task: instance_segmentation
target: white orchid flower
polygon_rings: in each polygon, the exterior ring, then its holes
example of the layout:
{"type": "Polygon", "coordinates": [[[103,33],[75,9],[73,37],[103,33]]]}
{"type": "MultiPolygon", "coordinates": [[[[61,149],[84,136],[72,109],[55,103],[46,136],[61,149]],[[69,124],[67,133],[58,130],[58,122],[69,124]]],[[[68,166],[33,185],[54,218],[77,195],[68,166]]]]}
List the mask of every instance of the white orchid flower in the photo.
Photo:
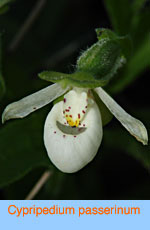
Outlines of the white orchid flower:
{"type": "Polygon", "coordinates": [[[109,29],[100,28],[96,30],[98,41],[85,51],[81,55],[77,60],[75,71],[71,74],[67,74],[50,71],[46,71],[40,74],[39,77],[47,81],[56,83],[50,86],[7,106],[2,116],[2,122],[14,118],[22,118],[53,101],[59,96],[64,95],[64,100],[54,105],[47,117],[44,128],[44,142],[49,157],[56,167],[62,171],[68,173],[72,173],[78,171],[90,162],[95,156],[101,143],[103,134],[102,125],[101,112],[95,100],[93,92],[95,92],[110,111],[130,133],[132,135],[139,141],[146,145],[148,141],[147,131],[143,123],[131,116],[120,107],[101,87],[107,84],[113,77],[117,71],[126,62],[126,58],[124,54],[125,48],[127,49],[129,43],[128,36],[119,36],[109,29]]]}
{"type": "MultiPolygon", "coordinates": [[[[97,105],[90,89],[85,88],[69,87],[63,88],[57,83],[50,86],[7,106],[3,113],[2,118],[3,123],[7,120],[15,118],[22,118],[26,116],[49,103],[58,97],[64,94],[64,100],[55,104],[47,116],[44,128],[44,141],[47,152],[50,159],[57,168],[64,172],[69,173],[77,172],[79,170],[89,163],[95,156],[101,143],[103,134],[102,126],[101,113],[97,105]]],[[[99,87],[94,89],[94,90],[109,110],[130,133],[132,135],[139,141],[146,145],[148,141],[147,131],[142,122],[131,116],[124,110],[100,87],[99,87]]]]}

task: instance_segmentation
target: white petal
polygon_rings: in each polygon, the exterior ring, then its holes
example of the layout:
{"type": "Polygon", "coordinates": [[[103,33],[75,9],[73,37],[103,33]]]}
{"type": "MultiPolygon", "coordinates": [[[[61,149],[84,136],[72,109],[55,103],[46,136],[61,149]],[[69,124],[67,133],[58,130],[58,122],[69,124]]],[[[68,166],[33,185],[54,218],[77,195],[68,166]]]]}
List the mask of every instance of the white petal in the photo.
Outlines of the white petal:
{"type": "Polygon", "coordinates": [[[58,84],[53,84],[28,96],[16,102],[9,104],[5,109],[2,115],[2,123],[3,123],[7,120],[17,118],[22,118],[35,111],[46,105],[58,97],[64,94],[68,89],[62,89],[62,87],[58,84]]]}
{"type": "Polygon", "coordinates": [[[86,113],[81,125],[77,128],[75,128],[68,126],[68,129],[78,129],[79,131],[76,135],[72,133],[68,134],[62,130],[58,127],[57,122],[64,124],[65,120],[63,117],[63,102],[59,102],[54,106],[48,115],[45,123],[44,132],[44,142],[49,156],[51,160],[57,168],[64,172],[71,173],[75,172],[81,169],[93,159],[97,152],[101,142],[102,138],[102,127],[101,116],[98,108],[96,104],[97,103],[93,103],[86,113]],[[84,127],[84,131],[80,131],[84,127]]]}
{"type": "Polygon", "coordinates": [[[96,93],[98,94],[100,98],[111,112],[121,123],[130,133],[132,135],[139,141],[143,143],[145,146],[148,142],[148,136],[147,131],[145,127],[142,122],[135,118],[130,115],[114,101],[101,87],[95,89],[96,93]]]}

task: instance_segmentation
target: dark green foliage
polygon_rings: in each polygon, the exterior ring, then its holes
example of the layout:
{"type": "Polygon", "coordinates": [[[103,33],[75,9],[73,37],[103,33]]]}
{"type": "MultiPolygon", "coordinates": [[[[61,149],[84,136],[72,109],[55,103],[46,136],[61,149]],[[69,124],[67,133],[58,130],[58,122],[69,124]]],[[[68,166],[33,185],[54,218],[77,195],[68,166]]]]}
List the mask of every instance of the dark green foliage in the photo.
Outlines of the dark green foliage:
{"type": "MultiPolygon", "coordinates": [[[[0,4],[0,31],[2,35],[3,55],[2,66],[0,66],[0,114],[7,105],[48,85],[47,81],[55,82],[62,80],[63,85],[69,84],[73,86],[93,88],[97,86],[103,86],[111,79],[105,89],[114,94],[118,93],[115,98],[121,106],[144,123],[149,130],[149,86],[148,81],[150,62],[150,8],[147,0],[103,0],[105,10],[101,1],[84,0],[80,1],[58,0],[48,1],[36,20],[24,36],[18,48],[10,53],[9,48],[13,38],[18,34],[29,14],[34,8],[35,1],[15,1],[12,5],[10,0],[2,0],[0,4]],[[98,53],[94,62],[91,58],[91,51],[86,48],[96,44],[92,50],[97,53],[97,46],[101,43],[101,39],[107,39],[107,44],[98,53]],[[81,61],[87,49],[87,66],[81,61]],[[99,59],[103,59],[105,54],[107,60],[111,59],[111,63],[99,62],[99,59]],[[93,29],[100,27],[106,27],[111,29],[96,29],[98,41],[93,29]],[[122,65],[116,63],[126,59],[126,63],[122,65]],[[42,81],[36,75],[41,72],[40,77],[46,81],[42,81]],[[75,65],[80,52],[81,57],[75,65]],[[4,95],[4,78],[6,87],[4,95]],[[55,64],[51,67],[53,60],[55,64]],[[73,74],[62,74],[62,72],[73,74]]],[[[145,199],[150,199],[150,178],[149,174],[150,162],[150,146],[144,147],[128,134],[115,119],[105,127],[103,140],[96,158],[82,170],[75,174],[65,174],[58,171],[51,163],[47,156],[43,141],[43,130],[45,119],[52,106],[48,106],[24,119],[11,121],[4,125],[0,124],[0,186],[3,190],[2,199],[23,199],[44,171],[49,168],[54,173],[35,199],[145,199]]],[[[110,113],[108,117],[102,115],[103,123],[107,123],[112,118],[110,113]]],[[[100,104],[101,112],[107,108],[100,104]]]]}
{"type": "Polygon", "coordinates": [[[0,172],[1,175],[0,180],[0,187],[8,184],[13,182],[14,180],[19,179],[31,170],[37,167],[41,166],[49,168],[51,164],[46,154],[43,143],[43,125],[42,127],[43,122],[37,122],[42,120],[40,115],[33,114],[29,119],[25,119],[21,121],[13,121],[8,123],[1,128],[0,133],[0,165],[1,163],[0,172]]]}
{"type": "Polygon", "coordinates": [[[1,61],[2,57],[1,43],[1,33],[0,36],[0,99],[1,99],[5,91],[5,85],[2,74],[2,59],[1,61]]]}
{"type": "Polygon", "coordinates": [[[130,35],[132,42],[132,50],[130,58],[124,68],[119,74],[118,72],[118,78],[116,75],[116,81],[112,82],[112,86],[109,86],[109,90],[113,93],[119,92],[125,88],[137,78],[146,68],[150,68],[150,32],[149,28],[150,14],[150,6],[146,6],[146,0],[135,0],[131,1],[127,0],[120,1],[116,0],[105,0],[104,3],[108,12],[113,27],[116,32],[120,35],[130,35]]]}

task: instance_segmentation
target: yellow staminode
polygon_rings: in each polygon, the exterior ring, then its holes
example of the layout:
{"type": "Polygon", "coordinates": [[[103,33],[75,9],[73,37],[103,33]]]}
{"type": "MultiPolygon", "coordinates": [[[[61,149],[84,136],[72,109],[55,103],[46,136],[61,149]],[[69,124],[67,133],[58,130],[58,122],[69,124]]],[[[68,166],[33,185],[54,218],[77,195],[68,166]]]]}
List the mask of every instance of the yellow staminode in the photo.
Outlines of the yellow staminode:
{"type": "Polygon", "coordinates": [[[84,116],[86,112],[88,105],[88,99],[87,90],[76,88],[74,88],[74,89],[70,91],[64,96],[63,105],[63,113],[64,117],[67,122],[68,125],[72,127],[76,127],[80,126],[81,123],[80,123],[84,116]]]}
{"type": "Polygon", "coordinates": [[[78,127],[80,122],[80,119],[76,119],[75,121],[71,118],[70,117],[66,117],[67,123],[71,126],[73,127],[74,126],[78,127]]]}

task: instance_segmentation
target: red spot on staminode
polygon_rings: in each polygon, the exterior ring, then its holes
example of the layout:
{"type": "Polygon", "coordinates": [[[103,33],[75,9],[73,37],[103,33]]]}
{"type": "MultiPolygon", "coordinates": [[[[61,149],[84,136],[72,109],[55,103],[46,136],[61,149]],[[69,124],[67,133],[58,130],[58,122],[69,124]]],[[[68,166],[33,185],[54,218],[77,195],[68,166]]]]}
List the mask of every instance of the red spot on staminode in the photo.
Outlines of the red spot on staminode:
{"type": "Polygon", "coordinates": [[[54,134],[56,134],[56,131],[54,131],[54,134]]]}
{"type": "Polygon", "coordinates": [[[70,118],[72,118],[72,115],[69,115],[70,118]]]}
{"type": "Polygon", "coordinates": [[[63,111],[63,114],[65,114],[65,111],[63,111]]]}
{"type": "Polygon", "coordinates": [[[81,125],[80,121],[79,124],[80,125],[81,125]]]}
{"type": "Polygon", "coordinates": [[[78,114],[78,119],[80,119],[80,114],[78,114]]]}
{"type": "Polygon", "coordinates": [[[87,106],[84,107],[87,108],[87,106]]]}
{"type": "Polygon", "coordinates": [[[85,127],[85,124],[82,125],[85,127]]]}
{"type": "Polygon", "coordinates": [[[67,135],[63,135],[63,138],[67,137],[65,136],[67,135]]]}
{"type": "Polygon", "coordinates": [[[64,98],[64,103],[66,103],[66,98],[64,98]]]}
{"type": "Polygon", "coordinates": [[[70,105],[68,108],[71,109],[70,105]]]}
{"type": "Polygon", "coordinates": [[[67,109],[64,111],[69,112],[69,110],[67,109]]]}
{"type": "Polygon", "coordinates": [[[85,114],[85,112],[86,111],[82,110],[82,113],[85,114]]]}
{"type": "Polygon", "coordinates": [[[65,116],[68,117],[68,115],[65,116]]]}
{"type": "Polygon", "coordinates": [[[76,138],[76,136],[73,137],[76,138]]]}

